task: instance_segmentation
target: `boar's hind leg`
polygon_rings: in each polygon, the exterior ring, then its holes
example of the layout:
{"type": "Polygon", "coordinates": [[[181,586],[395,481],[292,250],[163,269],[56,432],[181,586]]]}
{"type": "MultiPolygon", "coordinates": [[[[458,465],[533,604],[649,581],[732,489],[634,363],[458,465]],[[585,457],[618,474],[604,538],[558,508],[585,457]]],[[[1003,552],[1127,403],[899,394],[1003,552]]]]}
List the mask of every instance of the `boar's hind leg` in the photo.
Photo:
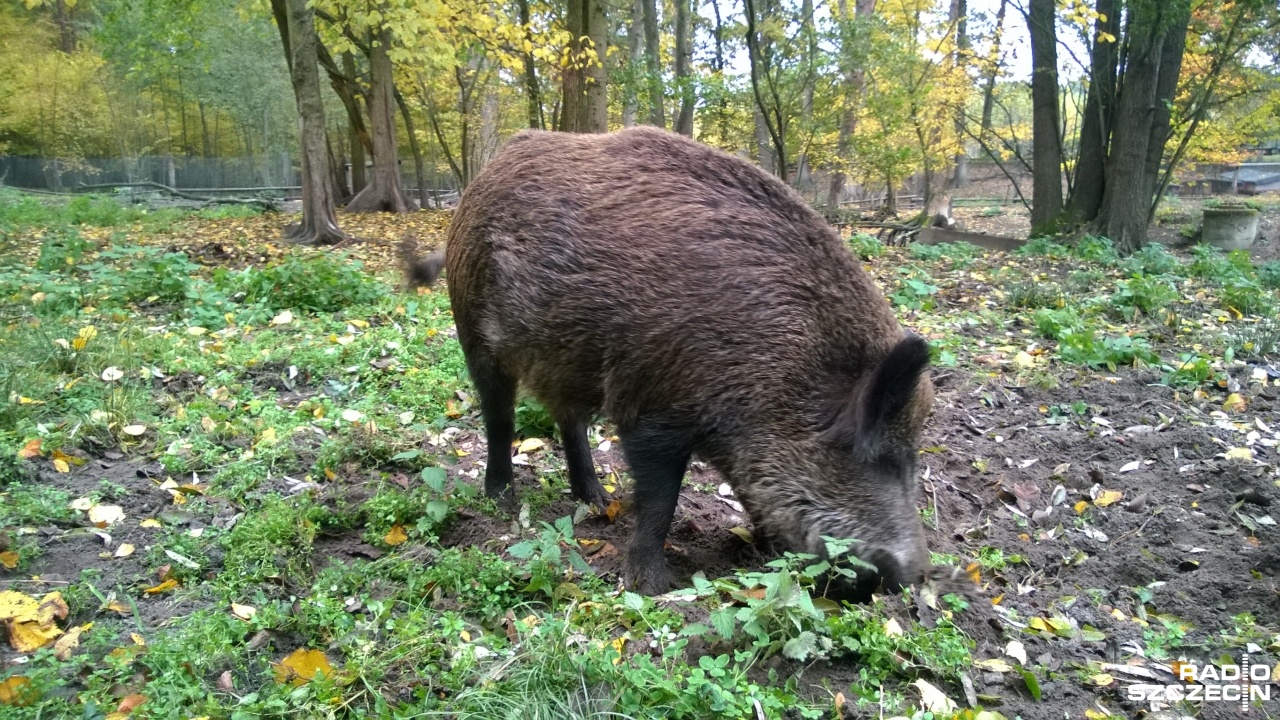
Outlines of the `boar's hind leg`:
{"type": "Polygon", "coordinates": [[[688,433],[669,427],[641,421],[635,428],[620,433],[622,447],[634,480],[634,509],[636,521],[627,556],[626,580],[629,587],[646,595],[662,594],[670,588],[670,577],[664,553],[665,540],[674,516],[683,477],[691,455],[688,433]]]}
{"type": "Polygon", "coordinates": [[[500,507],[511,511],[515,506],[515,493],[512,487],[513,475],[511,452],[515,431],[515,405],[517,382],[514,377],[503,371],[496,361],[486,352],[467,353],[468,367],[481,403],[481,410],[486,430],[488,450],[485,478],[485,491],[488,496],[496,499],[500,507]]]}
{"type": "Polygon", "coordinates": [[[597,477],[588,441],[586,422],[569,415],[563,415],[556,419],[563,439],[571,491],[575,498],[589,505],[594,505],[602,512],[608,504],[609,498],[597,477]]]}

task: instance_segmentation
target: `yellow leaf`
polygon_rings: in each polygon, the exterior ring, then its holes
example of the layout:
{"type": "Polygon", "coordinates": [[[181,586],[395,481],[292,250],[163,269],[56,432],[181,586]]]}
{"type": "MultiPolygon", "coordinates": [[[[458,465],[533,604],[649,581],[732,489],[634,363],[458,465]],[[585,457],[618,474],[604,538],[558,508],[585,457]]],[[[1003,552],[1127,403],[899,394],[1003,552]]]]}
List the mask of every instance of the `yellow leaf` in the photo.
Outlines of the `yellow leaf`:
{"type": "Polygon", "coordinates": [[[544,441],[538,438],[530,438],[521,442],[517,450],[518,453],[529,453],[534,452],[544,447],[545,445],[544,441]]]}
{"type": "Polygon", "coordinates": [[[203,416],[201,420],[201,428],[207,433],[212,433],[216,428],[216,423],[210,416],[203,416]]]}
{"type": "Polygon", "coordinates": [[[615,665],[621,664],[623,649],[627,641],[626,636],[621,636],[611,641],[610,644],[618,655],[612,659],[612,663],[615,665]]]}
{"type": "Polygon", "coordinates": [[[397,524],[393,526],[383,539],[385,543],[392,546],[397,546],[407,541],[407,535],[403,527],[397,524]]]}
{"type": "Polygon", "coordinates": [[[189,335],[198,336],[202,335],[208,332],[206,328],[198,326],[192,326],[187,328],[187,332],[189,335]]]}
{"type": "Polygon", "coordinates": [[[121,520],[125,517],[125,513],[121,507],[117,505],[95,505],[88,510],[88,517],[90,521],[100,528],[104,528],[121,520]]]}
{"type": "Polygon", "coordinates": [[[69,659],[72,651],[79,646],[79,639],[81,634],[92,627],[93,623],[86,624],[73,628],[56,641],[54,645],[54,653],[56,658],[61,661],[65,661],[69,659]]]}
{"type": "Polygon", "coordinates": [[[14,649],[21,653],[31,653],[47,645],[63,633],[56,625],[44,625],[34,622],[14,622],[9,627],[9,635],[10,643],[14,649]]]}
{"type": "Polygon", "coordinates": [[[7,569],[11,570],[16,568],[20,560],[18,553],[11,551],[0,552],[0,565],[7,569]]]}
{"type": "Polygon", "coordinates": [[[1231,393],[1227,398],[1222,407],[1224,411],[1231,413],[1242,413],[1246,411],[1248,406],[1246,401],[1239,393],[1231,393]]]}
{"type": "Polygon", "coordinates": [[[463,642],[471,642],[472,637],[469,631],[463,630],[458,634],[463,642]]]}
{"type": "Polygon", "coordinates": [[[256,614],[256,608],[252,606],[238,604],[233,602],[231,605],[232,614],[236,617],[246,621],[252,619],[256,614]]]}
{"type": "Polygon", "coordinates": [[[747,528],[739,526],[731,527],[729,531],[742,539],[746,544],[754,544],[754,538],[751,532],[747,528]]]}
{"type": "Polygon", "coordinates": [[[135,646],[141,647],[145,647],[147,643],[143,637],[137,633],[130,633],[130,639],[134,642],[135,646]]]}
{"type": "Polygon", "coordinates": [[[12,620],[18,622],[36,621],[40,604],[36,599],[16,591],[0,591],[0,621],[12,620]]]}
{"type": "Polygon", "coordinates": [[[1082,514],[1089,504],[1088,501],[1082,500],[1074,504],[1074,509],[1077,514],[1082,514]]]}
{"type": "Polygon", "coordinates": [[[333,481],[337,479],[337,474],[330,468],[326,467],[324,470],[324,474],[327,480],[333,481]]]}
{"type": "Polygon", "coordinates": [[[259,441],[268,444],[273,444],[277,439],[277,435],[275,429],[270,426],[261,433],[259,441]]]}
{"type": "Polygon", "coordinates": [[[69,613],[69,608],[59,591],[53,591],[41,598],[36,620],[43,625],[51,624],[56,620],[65,619],[69,613]]]}
{"type": "Polygon", "coordinates": [[[611,523],[615,522],[622,509],[622,506],[620,501],[614,498],[605,509],[605,514],[609,521],[611,523]]]}
{"type": "Polygon", "coordinates": [[[152,587],[144,589],[144,593],[148,595],[153,595],[167,592],[179,586],[178,580],[171,578],[152,587]]]}
{"type": "Polygon", "coordinates": [[[367,329],[370,325],[368,321],[361,319],[353,319],[348,322],[353,325],[359,328],[363,329],[367,329]]]}
{"type": "Polygon", "coordinates": [[[145,519],[139,523],[139,527],[146,528],[162,528],[162,523],[158,520],[154,518],[145,519]]]}
{"type": "Polygon", "coordinates": [[[55,459],[52,461],[56,471],[60,473],[69,473],[70,469],[69,465],[64,459],[55,459]]]}
{"type": "Polygon", "coordinates": [[[46,403],[44,401],[40,401],[24,396],[19,396],[18,400],[20,405],[42,405],[46,403]]]}
{"type": "Polygon", "coordinates": [[[1122,499],[1123,495],[1122,491],[1110,490],[1103,490],[1094,501],[1094,504],[1101,507],[1106,507],[1115,503],[1122,499]]]}
{"type": "Polygon", "coordinates": [[[122,543],[117,549],[113,555],[114,558],[124,558],[132,555],[135,551],[135,545],[127,543],[122,543]]]}
{"type": "Polygon", "coordinates": [[[1100,687],[1108,686],[1115,682],[1115,678],[1111,675],[1107,673],[1094,674],[1090,679],[1092,683],[1100,687]]]}
{"type": "Polygon", "coordinates": [[[886,636],[891,637],[898,637],[903,636],[904,632],[899,623],[893,618],[888,618],[883,624],[883,629],[886,636]]]}
{"type": "Polygon", "coordinates": [[[313,679],[319,674],[323,673],[327,677],[331,676],[333,671],[329,661],[321,650],[299,648],[281,661],[272,665],[276,681],[281,684],[291,684],[295,686],[300,686],[313,679]]]}
{"type": "Polygon", "coordinates": [[[25,460],[40,456],[42,454],[41,449],[42,439],[36,438],[27,441],[24,445],[18,452],[18,457],[25,460]]]}
{"type": "Polygon", "coordinates": [[[1028,622],[1028,626],[1034,629],[1044,632],[1052,632],[1050,628],[1044,619],[1039,617],[1033,617],[1028,622]]]}
{"type": "Polygon", "coordinates": [[[23,707],[33,704],[39,697],[39,690],[32,685],[28,677],[13,675],[0,682],[0,705],[7,705],[15,707],[23,707]]]}
{"type": "Polygon", "coordinates": [[[132,611],[127,605],[117,600],[113,600],[107,604],[106,610],[107,609],[122,615],[129,615],[132,611]]]}
{"type": "Polygon", "coordinates": [[[979,563],[975,562],[971,562],[966,568],[966,572],[975,584],[981,584],[981,567],[979,563]]]}
{"type": "Polygon", "coordinates": [[[1226,453],[1226,458],[1230,460],[1244,461],[1247,462],[1253,460],[1253,454],[1251,449],[1247,447],[1232,447],[1226,453]]]}

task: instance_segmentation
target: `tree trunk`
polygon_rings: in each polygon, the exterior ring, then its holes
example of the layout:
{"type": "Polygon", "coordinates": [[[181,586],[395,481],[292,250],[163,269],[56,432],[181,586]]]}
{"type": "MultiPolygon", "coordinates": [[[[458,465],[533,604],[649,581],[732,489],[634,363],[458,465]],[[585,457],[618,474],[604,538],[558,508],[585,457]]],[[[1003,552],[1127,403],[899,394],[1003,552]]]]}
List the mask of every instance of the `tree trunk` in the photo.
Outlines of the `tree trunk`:
{"type": "MultiPolygon", "coordinates": [[[[356,195],[367,186],[366,171],[366,149],[371,147],[371,140],[363,122],[362,114],[359,107],[359,97],[344,80],[340,81],[331,76],[331,82],[343,103],[347,114],[349,142],[351,150],[351,192],[356,195]]],[[[354,57],[349,52],[343,54],[343,66],[346,76],[350,78],[353,86],[356,73],[354,57]]]]}
{"type": "Polygon", "coordinates": [[[556,129],[562,132],[581,132],[580,121],[584,113],[582,109],[585,98],[585,74],[582,37],[586,34],[585,8],[586,0],[567,0],[565,18],[566,27],[570,35],[568,47],[570,65],[562,68],[562,80],[561,95],[563,103],[559,123],[556,129]]]}
{"type": "Polygon", "coordinates": [[[759,165],[767,172],[775,175],[774,160],[774,155],[766,120],[761,109],[757,105],[754,109],[753,114],[756,146],[759,165]]]}
{"type": "Polygon", "coordinates": [[[584,4],[583,16],[585,33],[590,39],[595,56],[592,63],[586,70],[585,102],[582,107],[583,114],[578,125],[583,132],[604,133],[608,131],[608,102],[607,87],[608,75],[607,66],[609,31],[605,10],[604,0],[583,0],[584,4]]]}
{"type": "Polygon", "coordinates": [[[693,0],[675,0],[676,8],[675,48],[674,69],[677,88],[680,98],[680,109],[673,128],[676,132],[687,137],[692,137],[695,102],[695,90],[691,73],[693,36],[693,11],[691,7],[693,0]]]}
{"type": "Polygon", "coordinates": [[[631,0],[627,30],[628,52],[626,59],[626,70],[623,96],[622,121],[623,128],[636,126],[639,108],[639,78],[643,48],[643,0],[631,0]]]}
{"type": "Polygon", "coordinates": [[[415,178],[418,188],[418,207],[425,210],[428,206],[429,196],[425,179],[425,169],[423,157],[410,110],[402,94],[396,90],[395,99],[400,111],[404,123],[415,165],[415,178]]]}
{"type": "Polygon", "coordinates": [[[1126,40],[1128,47],[1121,87],[1116,101],[1115,120],[1102,206],[1096,224],[1098,230],[1113,241],[1117,250],[1127,255],[1145,245],[1154,180],[1148,177],[1151,167],[1151,155],[1157,156],[1156,169],[1169,130],[1156,128],[1161,117],[1168,118],[1159,107],[1160,93],[1173,86],[1181,59],[1181,51],[1165,53],[1165,40],[1184,37],[1189,0],[1166,3],[1156,0],[1132,0],[1126,40]],[[1174,77],[1161,78],[1162,70],[1168,70],[1174,77]]]}
{"type": "Polygon", "coordinates": [[[746,32],[751,87],[756,106],[760,112],[773,150],[773,173],[784,181],[788,181],[789,170],[786,153],[786,143],[787,117],[777,90],[773,74],[772,51],[772,40],[759,31],[758,22],[772,16],[772,7],[769,0],[765,0],[765,7],[761,13],[757,13],[755,0],[745,0],[746,32]]]}
{"type": "MultiPolygon", "coordinates": [[[[817,56],[818,52],[813,0],[802,0],[801,4],[800,31],[804,38],[804,53],[802,62],[804,70],[801,98],[801,115],[803,123],[803,133],[813,132],[813,106],[815,89],[817,56]]],[[[796,186],[803,194],[810,187],[811,171],[808,153],[806,149],[807,143],[803,143],[797,160],[796,186]]]]}
{"type": "MultiPolygon", "coordinates": [[[[950,18],[955,28],[956,37],[955,44],[955,64],[962,69],[967,64],[970,44],[967,32],[967,0],[951,0],[950,18]]],[[[966,124],[964,107],[960,107],[956,112],[955,130],[959,147],[956,157],[952,185],[955,189],[968,184],[968,156],[966,150],[966,124]]],[[[950,208],[948,203],[947,217],[950,218],[950,208]]]]}
{"type": "MultiPolygon", "coordinates": [[[[528,127],[534,129],[540,129],[544,127],[541,96],[534,58],[531,51],[522,53],[524,73],[524,82],[527,105],[527,119],[528,127]]],[[[529,0],[518,0],[519,19],[524,31],[525,40],[532,46],[533,40],[531,28],[531,19],[529,5],[529,0]]]]}
{"type": "Polygon", "coordinates": [[[201,126],[202,150],[202,157],[206,158],[211,157],[211,143],[205,108],[205,102],[202,100],[198,102],[198,107],[201,126]]]}
{"type": "MultiPolygon", "coordinates": [[[[858,104],[864,90],[865,78],[865,63],[853,60],[852,54],[856,52],[861,60],[861,44],[864,40],[863,29],[874,13],[875,0],[855,0],[853,26],[849,25],[848,11],[846,0],[838,0],[837,10],[841,21],[841,33],[842,53],[845,58],[845,67],[843,72],[845,88],[845,102],[838,131],[837,152],[838,160],[842,163],[847,162],[851,149],[852,138],[856,129],[858,104]]],[[[833,209],[837,208],[848,177],[840,166],[832,175],[827,197],[827,206],[833,209]]]]}
{"type": "MultiPolygon", "coordinates": [[[[715,23],[714,32],[714,63],[713,68],[719,80],[723,81],[725,62],[724,44],[725,40],[723,23],[718,0],[711,0],[715,23]]],[[[727,95],[722,88],[718,105],[717,120],[719,139],[719,143],[722,147],[728,145],[730,133],[729,124],[728,99],[727,95]]]]}
{"type": "Polygon", "coordinates": [[[1061,150],[1059,136],[1059,120],[1055,16],[1056,12],[1054,0],[1030,0],[1027,15],[1032,54],[1033,158],[1033,203],[1031,215],[1032,233],[1053,232],[1063,206],[1061,150]]]}
{"type": "Polygon", "coordinates": [[[409,212],[413,206],[401,188],[395,116],[393,67],[389,54],[390,32],[384,29],[374,34],[369,52],[371,82],[368,101],[371,133],[374,147],[372,180],[346,207],[346,212],[377,212],[381,211],[401,213],[409,212]]]}
{"type": "Polygon", "coordinates": [[[65,0],[54,0],[53,5],[54,22],[59,32],[59,50],[65,54],[75,53],[78,45],[74,17],[75,3],[68,4],[65,0]]]}
{"type": "Polygon", "coordinates": [[[313,13],[306,0],[271,0],[288,63],[297,106],[302,174],[302,221],[286,229],[286,239],[307,244],[331,244],[350,239],[337,225],[325,131],[324,109],[320,91],[317,48],[318,38],[315,31],[313,13]]]}
{"type": "Polygon", "coordinates": [[[1080,130],[1079,149],[1071,195],[1067,202],[1067,212],[1073,222],[1089,222],[1095,219],[1101,206],[1105,187],[1105,168],[1111,134],[1118,55],[1117,41],[1103,42],[1098,39],[1105,32],[1117,39],[1120,35],[1119,9],[1116,0],[1098,0],[1096,10],[1102,16],[1095,23],[1095,35],[1091,51],[1090,81],[1080,130]]]}
{"type": "Polygon", "coordinates": [[[1156,195],[1165,149],[1170,136],[1172,110],[1181,70],[1190,15],[1190,0],[1176,0],[1165,4],[1163,10],[1167,15],[1167,32],[1165,36],[1161,53],[1151,131],[1145,166],[1146,196],[1149,200],[1148,223],[1153,219],[1160,199],[1156,195]]]}
{"type": "Polygon", "coordinates": [[[1000,0],[997,12],[993,39],[992,44],[988,57],[990,65],[990,71],[986,79],[983,94],[983,100],[981,122],[981,136],[984,146],[992,128],[992,119],[994,103],[994,91],[997,78],[1000,72],[1001,58],[1001,44],[1005,17],[1008,0],[1000,0]]]}
{"type": "Polygon", "coordinates": [[[646,78],[649,90],[649,123],[658,127],[666,127],[664,104],[664,94],[659,55],[659,32],[656,0],[641,0],[644,27],[645,47],[646,78]]]}

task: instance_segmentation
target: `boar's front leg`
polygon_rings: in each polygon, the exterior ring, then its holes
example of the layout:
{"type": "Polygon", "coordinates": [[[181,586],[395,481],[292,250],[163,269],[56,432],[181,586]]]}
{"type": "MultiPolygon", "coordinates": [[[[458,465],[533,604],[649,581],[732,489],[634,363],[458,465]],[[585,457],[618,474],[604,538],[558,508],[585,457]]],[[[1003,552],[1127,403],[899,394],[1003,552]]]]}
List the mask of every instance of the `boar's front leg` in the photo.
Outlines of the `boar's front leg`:
{"type": "Polygon", "coordinates": [[[575,498],[589,505],[594,505],[602,512],[609,503],[609,496],[604,490],[596,474],[587,435],[587,423],[573,415],[565,414],[557,417],[557,423],[561,432],[565,451],[570,487],[575,498]]]}
{"type": "Polygon", "coordinates": [[[657,423],[642,421],[634,428],[620,432],[621,445],[634,480],[634,512],[636,520],[628,551],[625,583],[635,591],[648,595],[661,594],[670,589],[671,580],[664,552],[665,540],[673,519],[684,474],[691,456],[690,434],[680,429],[657,423]]]}

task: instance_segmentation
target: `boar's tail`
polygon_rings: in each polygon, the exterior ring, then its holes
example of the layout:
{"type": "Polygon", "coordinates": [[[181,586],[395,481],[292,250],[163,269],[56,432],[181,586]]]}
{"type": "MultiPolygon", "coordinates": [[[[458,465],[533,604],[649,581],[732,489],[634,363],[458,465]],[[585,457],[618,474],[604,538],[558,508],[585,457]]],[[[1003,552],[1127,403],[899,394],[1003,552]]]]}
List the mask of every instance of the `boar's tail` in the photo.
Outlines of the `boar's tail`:
{"type": "Polygon", "coordinates": [[[444,248],[436,249],[424,257],[419,255],[417,240],[410,235],[406,235],[399,244],[399,254],[404,266],[406,279],[411,287],[431,286],[437,279],[445,264],[445,253],[444,248]]]}

